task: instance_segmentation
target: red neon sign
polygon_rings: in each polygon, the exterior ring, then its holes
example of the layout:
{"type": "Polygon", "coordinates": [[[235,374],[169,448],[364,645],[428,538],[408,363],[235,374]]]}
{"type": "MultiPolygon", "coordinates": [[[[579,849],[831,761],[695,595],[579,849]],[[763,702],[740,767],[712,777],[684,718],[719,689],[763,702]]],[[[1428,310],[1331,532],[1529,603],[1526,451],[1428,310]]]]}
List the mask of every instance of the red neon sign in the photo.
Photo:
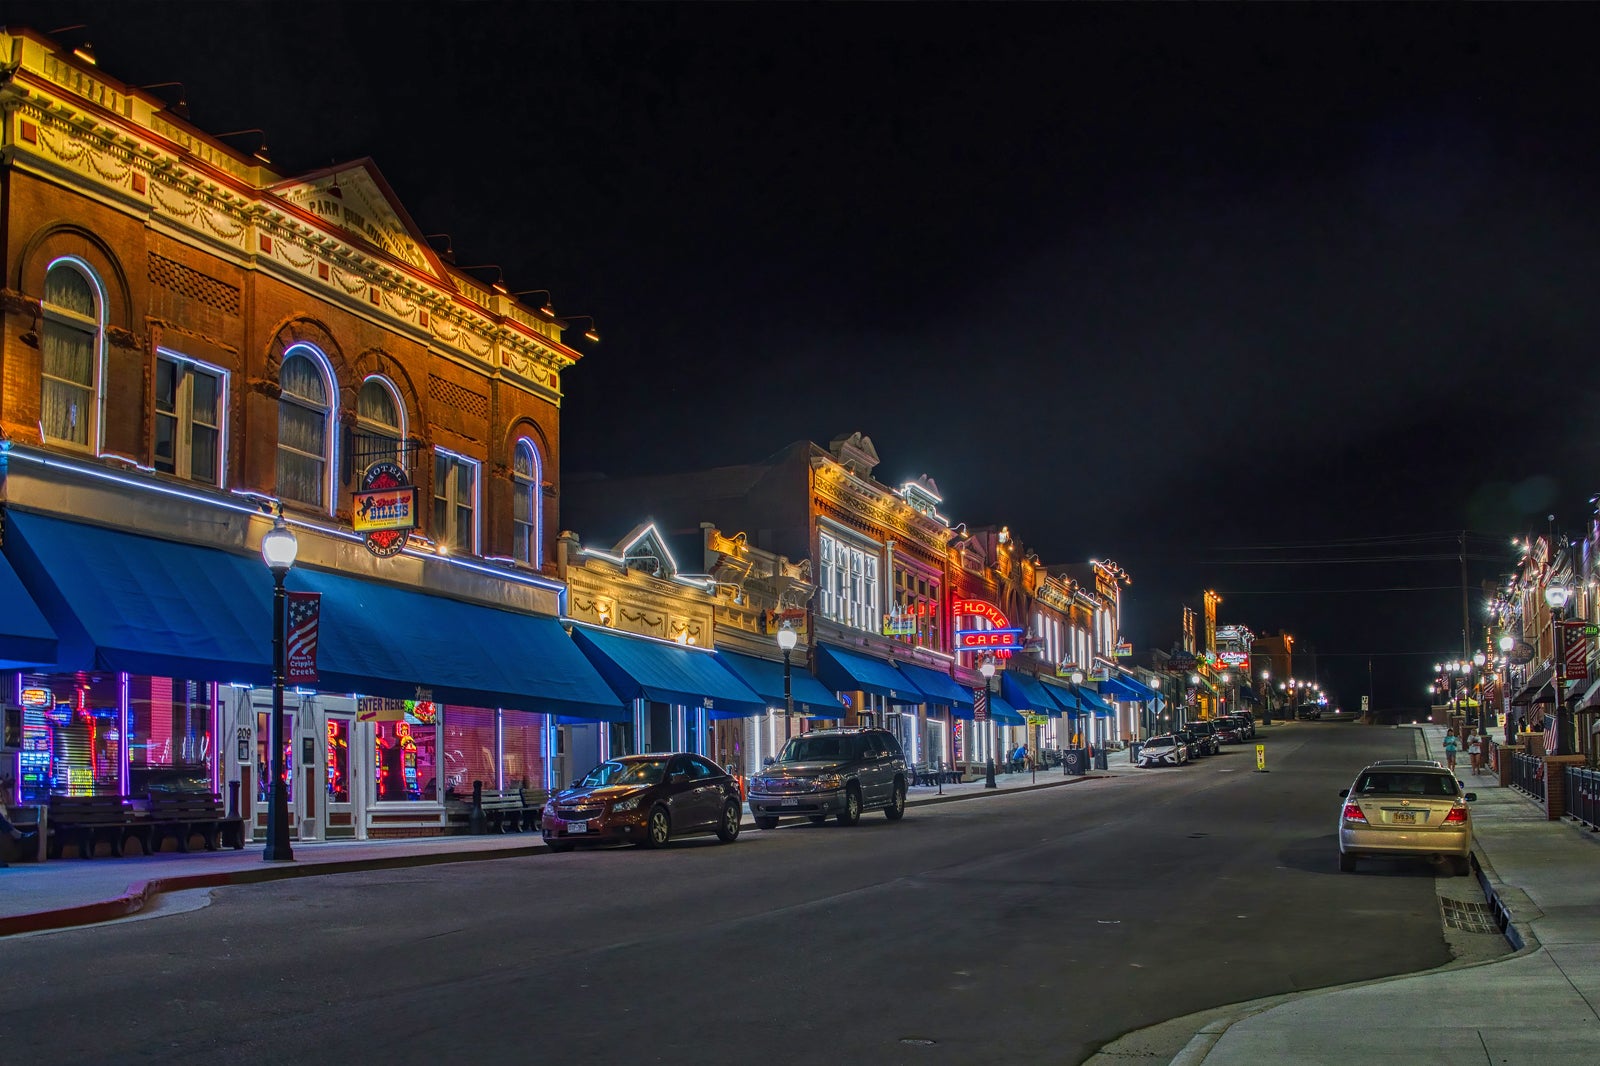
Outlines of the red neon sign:
{"type": "Polygon", "coordinates": [[[984,618],[997,628],[1010,627],[1009,619],[998,607],[988,601],[956,597],[952,599],[951,612],[953,617],[970,616],[984,618]]]}

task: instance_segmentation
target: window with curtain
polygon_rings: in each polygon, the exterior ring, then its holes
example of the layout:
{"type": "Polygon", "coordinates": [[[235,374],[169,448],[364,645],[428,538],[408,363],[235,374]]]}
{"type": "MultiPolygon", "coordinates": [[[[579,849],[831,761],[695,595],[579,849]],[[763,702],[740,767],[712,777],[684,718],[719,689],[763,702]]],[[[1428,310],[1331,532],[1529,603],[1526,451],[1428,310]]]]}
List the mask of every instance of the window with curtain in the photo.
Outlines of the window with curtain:
{"type": "Polygon", "coordinates": [[[496,711],[492,709],[451,705],[443,707],[445,790],[446,797],[471,799],[474,782],[481,781],[486,790],[499,788],[498,728],[496,711]]]}
{"type": "Polygon", "coordinates": [[[282,498],[320,506],[326,503],[330,412],[329,386],[316,362],[307,355],[295,354],[285,359],[280,369],[279,435],[277,457],[277,493],[282,498]]]}
{"type": "Polygon", "coordinates": [[[819,586],[823,591],[823,612],[825,617],[859,629],[878,632],[880,626],[880,599],[877,555],[823,532],[819,537],[819,586]]]}
{"type": "Polygon", "coordinates": [[[65,443],[85,448],[95,446],[102,322],[95,288],[86,274],[75,264],[59,263],[48,270],[45,280],[41,332],[42,369],[41,380],[41,421],[46,442],[65,443]]]}
{"type": "Polygon", "coordinates": [[[401,443],[404,436],[403,417],[394,393],[385,379],[374,377],[366,380],[357,394],[356,406],[357,422],[352,449],[351,464],[358,478],[372,463],[384,460],[401,462],[401,443]]]}
{"type": "Polygon", "coordinates": [[[516,561],[538,567],[542,562],[542,546],[540,539],[541,478],[537,454],[531,441],[522,438],[516,445],[513,470],[514,492],[514,535],[513,556],[516,561]]]}
{"type": "Polygon", "coordinates": [[[225,383],[221,373],[168,353],[159,353],[156,361],[153,465],[159,471],[210,485],[220,485],[222,464],[221,447],[221,417],[225,404],[225,383]]]}
{"type": "Polygon", "coordinates": [[[439,449],[435,454],[433,535],[438,542],[457,552],[473,553],[477,552],[475,520],[478,468],[477,462],[439,449]]]}

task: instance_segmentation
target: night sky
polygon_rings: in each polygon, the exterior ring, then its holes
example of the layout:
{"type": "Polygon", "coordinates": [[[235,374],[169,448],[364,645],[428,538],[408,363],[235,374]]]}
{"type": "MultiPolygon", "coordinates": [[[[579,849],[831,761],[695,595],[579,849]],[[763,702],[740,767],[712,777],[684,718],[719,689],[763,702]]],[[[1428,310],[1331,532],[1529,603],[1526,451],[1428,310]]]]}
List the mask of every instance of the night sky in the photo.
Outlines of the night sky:
{"type": "Polygon", "coordinates": [[[552,289],[559,313],[594,315],[605,340],[564,377],[563,472],[620,474],[761,460],[790,441],[863,430],[879,447],[882,481],[933,475],[954,521],[1006,524],[1049,563],[1113,557],[1134,574],[1126,634],[1140,649],[1176,638],[1179,600],[1210,586],[1222,592],[1221,621],[1290,632],[1319,649],[1322,680],[1353,706],[1373,676],[1379,706],[1423,702],[1431,662],[1460,652],[1458,532],[1466,529],[1472,586],[1511,569],[1510,536],[1555,525],[1577,537],[1596,491],[1600,302],[1592,294],[1600,232],[1595,14],[1584,6],[1137,6],[959,5],[147,4],[8,3],[6,19],[45,31],[85,21],[102,70],[130,84],[183,81],[195,124],[210,132],[261,126],[284,174],[371,155],[423,231],[450,233],[458,264],[500,263],[511,289],[552,289]]]}

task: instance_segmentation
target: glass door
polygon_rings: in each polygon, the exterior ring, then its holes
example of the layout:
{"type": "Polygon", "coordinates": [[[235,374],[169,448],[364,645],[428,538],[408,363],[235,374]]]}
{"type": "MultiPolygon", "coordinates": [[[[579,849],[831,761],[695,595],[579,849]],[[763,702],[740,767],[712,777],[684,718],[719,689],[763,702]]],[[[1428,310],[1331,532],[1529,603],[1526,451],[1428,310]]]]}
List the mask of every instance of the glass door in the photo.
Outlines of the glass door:
{"type": "Polygon", "coordinates": [[[355,789],[351,776],[356,764],[351,756],[354,727],[353,713],[329,710],[326,714],[323,735],[323,800],[320,822],[323,839],[350,839],[356,835],[354,804],[355,789]]]}
{"type": "MultiPolygon", "coordinates": [[[[271,799],[270,762],[271,708],[262,709],[257,703],[255,746],[256,769],[253,779],[255,786],[254,806],[255,814],[255,838],[265,839],[271,799]]],[[[291,839],[297,837],[301,818],[296,801],[301,791],[297,788],[296,773],[298,762],[295,758],[294,743],[297,713],[285,707],[283,732],[284,740],[284,779],[288,790],[289,828],[291,839]]]]}

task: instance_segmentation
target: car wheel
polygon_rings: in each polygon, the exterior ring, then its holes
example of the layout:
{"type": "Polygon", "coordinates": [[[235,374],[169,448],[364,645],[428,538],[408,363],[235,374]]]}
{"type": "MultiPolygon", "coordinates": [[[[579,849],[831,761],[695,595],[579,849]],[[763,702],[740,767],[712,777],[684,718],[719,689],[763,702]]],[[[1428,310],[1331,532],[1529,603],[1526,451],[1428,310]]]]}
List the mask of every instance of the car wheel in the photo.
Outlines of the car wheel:
{"type": "Polygon", "coordinates": [[[574,845],[570,843],[547,842],[546,846],[549,851],[553,853],[565,853],[573,850],[574,845]]]}
{"type": "Polygon", "coordinates": [[[643,843],[646,848],[662,848],[669,842],[671,834],[670,818],[665,808],[658,806],[652,810],[648,818],[646,835],[643,843]]]}
{"type": "Polygon", "coordinates": [[[808,816],[808,820],[814,825],[824,825],[827,821],[827,815],[814,815],[808,816]]]}
{"type": "Polygon", "coordinates": [[[894,786],[890,803],[884,810],[886,818],[890,821],[897,821],[903,819],[906,808],[906,789],[904,784],[897,781],[894,786]]]}
{"type": "Polygon", "coordinates": [[[715,832],[719,840],[724,843],[734,842],[738,838],[742,825],[742,812],[739,805],[730,801],[725,806],[715,832]]]}
{"type": "Polygon", "coordinates": [[[1467,876],[1471,874],[1471,866],[1470,857],[1457,857],[1452,860],[1453,872],[1455,876],[1467,876]]]}
{"type": "Polygon", "coordinates": [[[754,823],[758,829],[767,830],[775,829],[779,823],[779,818],[772,816],[754,816],[754,823]]]}
{"type": "Polygon", "coordinates": [[[1339,868],[1341,872],[1349,873],[1357,871],[1357,861],[1354,856],[1341,852],[1339,856],[1339,868]]]}
{"type": "Polygon", "coordinates": [[[853,826],[859,823],[862,803],[858,784],[852,783],[847,787],[844,809],[837,814],[836,821],[841,826],[853,826]]]}

